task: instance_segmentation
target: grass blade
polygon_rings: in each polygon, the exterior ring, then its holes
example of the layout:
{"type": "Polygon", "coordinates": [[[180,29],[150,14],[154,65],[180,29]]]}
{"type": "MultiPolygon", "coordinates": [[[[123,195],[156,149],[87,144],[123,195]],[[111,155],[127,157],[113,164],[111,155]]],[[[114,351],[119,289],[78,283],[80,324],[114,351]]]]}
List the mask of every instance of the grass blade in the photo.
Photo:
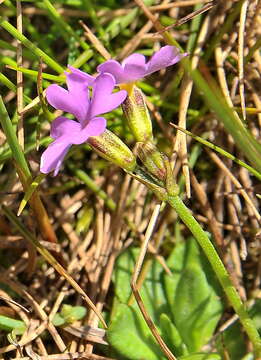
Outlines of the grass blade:
{"type": "Polygon", "coordinates": [[[37,58],[42,57],[45,63],[47,64],[54,70],[58,73],[63,73],[64,71],[63,67],[61,66],[53,59],[42,50],[39,48],[21,33],[12,25],[7,21],[3,19],[4,18],[0,16],[0,26],[10,33],[14,38],[18,40],[27,48],[32,51],[32,52],[37,58]]]}

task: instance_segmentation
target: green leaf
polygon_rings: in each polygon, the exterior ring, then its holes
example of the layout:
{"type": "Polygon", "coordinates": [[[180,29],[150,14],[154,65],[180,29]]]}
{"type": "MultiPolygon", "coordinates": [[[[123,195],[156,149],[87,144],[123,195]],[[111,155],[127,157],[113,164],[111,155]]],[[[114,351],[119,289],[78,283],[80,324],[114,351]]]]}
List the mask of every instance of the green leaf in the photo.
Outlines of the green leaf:
{"type": "Polygon", "coordinates": [[[208,354],[206,353],[195,353],[190,355],[179,357],[178,360],[222,360],[222,359],[219,354],[213,353],[208,354]]]}
{"type": "Polygon", "coordinates": [[[115,311],[107,332],[107,338],[110,344],[120,355],[132,360],[139,360],[143,359],[150,360],[158,360],[165,359],[159,347],[152,336],[149,329],[138,310],[125,304],[119,304],[116,311],[115,311]]]}
{"type": "Polygon", "coordinates": [[[160,319],[160,327],[162,334],[162,336],[167,345],[175,356],[187,355],[188,353],[186,346],[183,342],[179,333],[177,329],[166,314],[161,314],[160,319]]]}
{"type": "Polygon", "coordinates": [[[52,322],[54,326],[61,326],[65,324],[65,319],[58,313],[57,312],[53,318],[52,322]]]}
{"type": "Polygon", "coordinates": [[[52,321],[55,326],[61,326],[66,324],[70,324],[85,317],[87,312],[86,308],[82,306],[72,306],[68,304],[63,304],[62,308],[60,312],[61,313],[56,313],[52,321]]]}
{"type": "Polygon", "coordinates": [[[65,320],[66,323],[72,323],[85,317],[87,312],[86,308],[82,306],[73,306],[66,304],[65,303],[62,307],[60,314],[65,320]]]}
{"type": "Polygon", "coordinates": [[[76,227],[76,231],[79,235],[82,232],[87,232],[93,220],[94,216],[94,208],[87,204],[81,209],[77,215],[77,222],[76,227]]]}
{"type": "Polygon", "coordinates": [[[217,284],[214,278],[212,270],[206,260],[201,254],[197,245],[193,238],[189,238],[188,240],[177,245],[168,259],[168,265],[173,272],[173,276],[165,275],[166,294],[168,299],[175,325],[188,348],[189,352],[199,351],[209,340],[213,333],[222,313],[222,304],[218,296],[217,288],[217,284]]]}
{"type": "MultiPolygon", "coordinates": [[[[163,313],[168,313],[169,310],[162,282],[162,278],[163,270],[161,265],[155,260],[150,260],[150,267],[146,275],[146,278],[140,292],[143,302],[153,321],[159,324],[160,315],[163,313]]],[[[120,302],[127,303],[131,294],[131,289],[130,284],[136,257],[140,250],[136,248],[131,248],[120,255],[117,261],[114,274],[115,292],[120,302]]]]}
{"type": "Polygon", "coordinates": [[[4,331],[11,332],[15,329],[17,335],[23,334],[26,329],[26,325],[25,324],[23,321],[14,319],[3,315],[0,315],[0,329],[4,331]]]}
{"type": "MultiPolygon", "coordinates": [[[[216,345],[218,350],[222,355],[225,349],[229,355],[231,359],[242,359],[247,351],[244,334],[242,332],[241,324],[237,321],[226,329],[223,333],[218,336],[216,345]]],[[[256,303],[253,306],[249,311],[249,313],[260,333],[261,327],[261,299],[256,299],[256,303]]],[[[251,354],[247,354],[251,359],[251,354]]],[[[248,358],[245,356],[244,359],[248,358]]]]}
{"type": "MultiPolygon", "coordinates": [[[[135,300],[131,306],[126,305],[131,295],[131,290],[130,283],[134,265],[139,251],[139,249],[133,248],[126,251],[120,255],[116,263],[114,275],[114,281],[116,297],[114,301],[113,308],[111,314],[111,320],[107,334],[109,342],[117,352],[128,359],[135,360],[139,360],[143,359],[150,360],[163,359],[164,357],[158,345],[152,336],[151,332],[142,316],[135,300]]],[[[151,317],[156,326],[160,327],[160,318],[162,313],[168,313],[169,311],[167,304],[162,282],[162,266],[154,260],[149,260],[146,264],[150,266],[148,270],[140,292],[146,309],[151,317]]]]}

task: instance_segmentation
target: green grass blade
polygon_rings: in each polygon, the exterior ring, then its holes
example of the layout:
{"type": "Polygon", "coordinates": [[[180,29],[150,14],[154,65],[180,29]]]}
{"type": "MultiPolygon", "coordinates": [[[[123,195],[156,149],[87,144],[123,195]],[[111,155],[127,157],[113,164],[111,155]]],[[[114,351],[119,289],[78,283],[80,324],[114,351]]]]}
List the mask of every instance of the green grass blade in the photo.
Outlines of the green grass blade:
{"type": "Polygon", "coordinates": [[[83,65],[87,63],[89,59],[91,59],[94,53],[93,50],[89,49],[90,50],[86,50],[82,53],[79,56],[71,65],[76,68],[80,68],[83,65]]]}
{"type": "Polygon", "coordinates": [[[41,8],[43,8],[47,10],[54,23],[58,25],[62,36],[63,36],[67,43],[69,39],[68,35],[78,41],[83,50],[88,50],[90,47],[86,42],[82,40],[80,36],[74,31],[68,23],[66,23],[62,17],[51,3],[49,0],[43,0],[41,4],[37,5],[41,8]]]}
{"type": "Polygon", "coordinates": [[[8,114],[4,104],[1,95],[0,98],[0,122],[4,131],[8,143],[12,152],[12,154],[15,160],[25,179],[29,179],[31,176],[30,171],[23,152],[21,147],[18,142],[16,134],[10,118],[8,114]]]}
{"type": "MultiPolygon", "coordinates": [[[[37,78],[38,74],[38,71],[33,70],[25,68],[14,66],[10,66],[8,67],[12,70],[19,71],[34,78],[37,78]]],[[[42,78],[48,80],[60,83],[64,83],[66,78],[65,77],[64,75],[60,76],[58,76],[46,73],[42,73],[42,78]]]]}
{"type": "Polygon", "coordinates": [[[82,181],[83,181],[86,186],[90,189],[99,197],[104,200],[105,204],[109,207],[108,208],[114,211],[116,209],[116,205],[114,201],[94,182],[85,172],[79,169],[78,169],[71,164],[72,165],[69,165],[70,168],[73,172],[76,177],[82,181]]]}
{"type": "Polygon", "coordinates": [[[99,19],[97,15],[97,11],[94,7],[94,2],[90,0],[82,0],[83,5],[82,5],[88,13],[91,19],[96,30],[101,37],[104,37],[106,33],[105,32],[105,31],[101,25],[99,19]]]}
{"type": "Polygon", "coordinates": [[[20,216],[23,210],[33,194],[40,184],[43,179],[44,179],[46,175],[41,173],[29,184],[27,189],[21,202],[18,209],[17,216],[20,216]]]}
{"type": "Polygon", "coordinates": [[[237,158],[233,155],[214,144],[206,140],[201,137],[196,135],[185,129],[177,126],[173,124],[170,125],[172,125],[177,129],[192,137],[194,139],[200,143],[214,150],[220,154],[232,160],[236,163],[245,168],[258,179],[261,180],[261,173],[257,171],[252,167],[241,160],[237,158]]]}
{"type": "MultiPolygon", "coordinates": [[[[5,75],[0,72],[0,83],[4,84],[7,88],[16,93],[17,89],[15,84],[10,81],[5,75]]],[[[31,98],[24,94],[23,95],[23,96],[25,103],[29,104],[32,101],[31,98]]]]}
{"type": "Polygon", "coordinates": [[[54,70],[58,73],[63,73],[64,71],[63,67],[61,66],[54,60],[42,50],[39,48],[21,33],[12,25],[7,21],[3,19],[4,18],[0,16],[0,26],[10,33],[13,37],[21,42],[24,46],[32,51],[32,52],[37,58],[42,57],[43,61],[47,64],[54,70]]]}
{"type": "Polygon", "coordinates": [[[14,319],[3,315],[0,315],[0,330],[10,332],[14,330],[16,330],[16,334],[23,334],[26,329],[26,325],[23,321],[14,319]]]}
{"type": "MultiPolygon", "coordinates": [[[[0,155],[0,165],[4,163],[5,161],[9,160],[12,156],[12,152],[10,148],[9,148],[0,155]]],[[[36,143],[34,138],[32,141],[31,141],[27,144],[25,144],[25,148],[24,153],[25,155],[36,149],[36,143]]],[[[49,145],[52,140],[49,136],[41,139],[40,138],[39,145],[44,146],[45,146],[49,145]]]]}
{"type": "Polygon", "coordinates": [[[227,132],[231,134],[235,142],[239,148],[243,151],[245,155],[251,162],[254,168],[261,172],[261,146],[243,124],[235,115],[232,110],[225,101],[224,97],[219,88],[212,78],[210,79],[211,83],[211,87],[198,70],[191,70],[188,64],[189,64],[188,59],[184,59],[184,63],[186,70],[190,72],[190,74],[194,81],[196,85],[200,90],[203,94],[207,106],[214,111],[219,119],[223,124],[227,132]]]}

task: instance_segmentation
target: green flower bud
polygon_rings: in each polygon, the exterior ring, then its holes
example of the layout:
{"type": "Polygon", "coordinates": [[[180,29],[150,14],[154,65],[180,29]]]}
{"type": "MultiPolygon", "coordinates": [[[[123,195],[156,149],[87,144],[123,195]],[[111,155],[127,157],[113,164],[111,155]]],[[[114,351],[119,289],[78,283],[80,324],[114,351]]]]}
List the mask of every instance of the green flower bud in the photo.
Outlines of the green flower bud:
{"type": "MultiPolygon", "coordinates": [[[[146,105],[145,98],[141,90],[134,85],[133,84],[131,88],[127,86],[128,95],[125,101],[123,102],[122,107],[124,113],[128,121],[128,124],[136,140],[140,142],[146,142],[153,139],[152,129],[152,125],[148,109],[146,105]]],[[[126,89],[122,84],[120,89],[126,89]]]]}
{"type": "Polygon", "coordinates": [[[138,143],[137,144],[137,155],[144,165],[148,170],[150,174],[154,175],[157,179],[164,181],[166,177],[166,170],[164,160],[164,156],[157,148],[152,142],[148,142],[144,143],[140,142],[138,143]]]}
{"type": "Polygon", "coordinates": [[[135,157],[129,148],[114,134],[107,129],[99,136],[93,136],[88,138],[88,143],[99,155],[107,160],[112,162],[124,169],[128,171],[133,171],[136,166],[136,161],[135,157]]]}

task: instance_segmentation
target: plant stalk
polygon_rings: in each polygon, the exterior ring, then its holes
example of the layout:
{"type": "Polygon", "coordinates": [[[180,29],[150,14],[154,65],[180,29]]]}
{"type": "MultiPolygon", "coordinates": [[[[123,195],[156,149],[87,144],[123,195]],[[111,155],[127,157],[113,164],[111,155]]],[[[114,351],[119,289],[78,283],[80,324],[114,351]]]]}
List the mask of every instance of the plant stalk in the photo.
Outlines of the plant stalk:
{"type": "Polygon", "coordinates": [[[253,321],[250,317],[244,306],[238,293],[233,285],[228,273],[213,245],[207,235],[185,205],[178,195],[168,195],[167,201],[170,205],[174,209],[185,224],[190,230],[206,255],[230,303],[238,316],[241,323],[253,345],[256,359],[261,359],[261,339],[253,321]]]}

